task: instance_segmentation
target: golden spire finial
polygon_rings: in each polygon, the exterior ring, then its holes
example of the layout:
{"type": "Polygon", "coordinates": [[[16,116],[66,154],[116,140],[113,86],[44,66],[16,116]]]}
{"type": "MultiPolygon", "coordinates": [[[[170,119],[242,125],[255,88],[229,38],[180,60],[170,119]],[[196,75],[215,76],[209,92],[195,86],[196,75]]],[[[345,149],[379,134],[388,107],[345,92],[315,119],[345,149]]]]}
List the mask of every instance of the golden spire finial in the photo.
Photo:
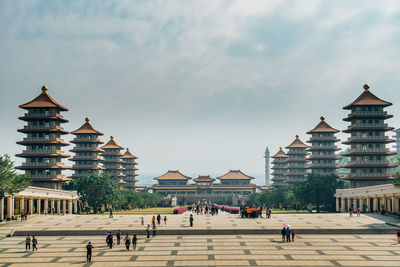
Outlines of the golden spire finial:
{"type": "Polygon", "coordinates": [[[114,136],[110,136],[110,139],[113,140],[114,138],[114,136]]]}
{"type": "Polygon", "coordinates": [[[90,118],[88,117],[86,117],[85,120],[86,122],[90,122],[90,118]]]}
{"type": "Polygon", "coordinates": [[[48,88],[46,87],[48,86],[43,85],[45,86],[41,86],[43,87],[41,88],[43,93],[47,93],[48,88]]]}
{"type": "Polygon", "coordinates": [[[282,150],[282,147],[280,147],[280,150],[282,150]]]}
{"type": "Polygon", "coordinates": [[[126,148],[127,151],[129,151],[129,148],[126,148]]]}
{"type": "Polygon", "coordinates": [[[294,136],[296,137],[297,140],[299,137],[299,135],[294,136]]]}
{"type": "Polygon", "coordinates": [[[369,87],[370,88],[368,84],[364,84],[363,88],[364,88],[365,91],[369,91],[369,87]]]}
{"type": "Polygon", "coordinates": [[[325,120],[324,116],[322,116],[320,117],[321,121],[324,121],[325,120]]]}

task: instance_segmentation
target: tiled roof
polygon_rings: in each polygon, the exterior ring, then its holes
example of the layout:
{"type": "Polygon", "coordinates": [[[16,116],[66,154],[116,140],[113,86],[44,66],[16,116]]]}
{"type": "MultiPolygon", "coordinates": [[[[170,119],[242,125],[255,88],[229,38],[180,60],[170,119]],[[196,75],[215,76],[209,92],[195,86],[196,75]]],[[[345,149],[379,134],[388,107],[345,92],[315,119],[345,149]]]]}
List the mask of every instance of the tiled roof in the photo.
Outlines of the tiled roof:
{"type": "Polygon", "coordinates": [[[182,174],[177,170],[176,171],[168,170],[169,171],[159,177],[153,178],[156,180],[189,180],[192,178],[187,176],[186,176],[182,174]]]}
{"type": "Polygon", "coordinates": [[[395,133],[400,132],[400,128],[395,130],[392,132],[397,132],[395,133]]]}
{"type": "Polygon", "coordinates": [[[104,134],[94,129],[90,123],[90,119],[89,118],[85,118],[85,123],[78,129],[70,133],[75,134],[95,134],[102,135],[104,134]]]}
{"type": "Polygon", "coordinates": [[[228,180],[232,180],[232,179],[236,180],[240,180],[247,179],[245,180],[254,179],[254,177],[249,176],[245,174],[239,170],[230,170],[229,172],[217,178],[218,179],[223,180],[221,179],[228,180]]]}
{"type": "Polygon", "coordinates": [[[59,104],[47,94],[47,87],[43,85],[42,89],[42,93],[34,99],[33,100],[18,107],[26,109],[33,108],[58,108],[64,111],[68,111],[68,109],[64,107],[59,104]]]}
{"type": "Polygon", "coordinates": [[[121,146],[117,145],[115,141],[114,142],[114,138],[115,137],[111,136],[109,141],[107,141],[109,142],[100,148],[105,149],[124,149],[121,146]]]}
{"type": "Polygon", "coordinates": [[[333,128],[328,124],[325,122],[325,118],[322,116],[321,115],[321,120],[318,124],[318,125],[313,128],[313,129],[308,132],[307,133],[307,134],[316,133],[326,133],[324,132],[336,133],[340,131],[338,130],[333,128]]]}
{"type": "Polygon", "coordinates": [[[283,150],[281,146],[280,149],[274,156],[271,157],[274,158],[278,158],[285,157],[283,158],[289,157],[283,150]]]}
{"type": "Polygon", "coordinates": [[[392,105],[392,103],[382,100],[373,94],[369,91],[369,87],[366,83],[364,86],[364,92],[355,100],[350,104],[344,107],[343,109],[351,109],[352,106],[364,106],[368,105],[379,106],[388,106],[392,105]]]}
{"type": "Polygon", "coordinates": [[[309,146],[305,144],[300,140],[298,135],[296,135],[296,139],[288,146],[285,148],[308,148],[309,146]]]}
{"type": "Polygon", "coordinates": [[[130,158],[137,159],[137,157],[131,154],[128,147],[127,149],[126,147],[126,151],[121,158],[130,158]]]}
{"type": "Polygon", "coordinates": [[[208,175],[209,176],[200,176],[199,174],[198,178],[193,179],[193,181],[198,182],[212,182],[216,180],[212,178],[208,175]]]}

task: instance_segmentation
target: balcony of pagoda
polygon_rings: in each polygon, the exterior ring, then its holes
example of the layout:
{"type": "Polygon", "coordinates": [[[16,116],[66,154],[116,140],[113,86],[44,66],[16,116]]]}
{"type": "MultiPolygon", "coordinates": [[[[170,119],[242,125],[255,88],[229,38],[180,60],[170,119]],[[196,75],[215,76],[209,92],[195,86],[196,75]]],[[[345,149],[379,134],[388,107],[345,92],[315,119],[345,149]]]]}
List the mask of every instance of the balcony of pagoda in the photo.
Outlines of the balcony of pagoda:
{"type": "Polygon", "coordinates": [[[307,162],[307,161],[305,157],[303,158],[287,158],[285,162],[287,163],[292,162],[307,162]]]}
{"type": "Polygon", "coordinates": [[[392,179],[391,175],[387,173],[349,173],[345,179],[351,178],[352,179],[366,179],[381,178],[392,179]]]}
{"type": "Polygon", "coordinates": [[[393,168],[398,166],[396,164],[392,164],[390,161],[386,160],[358,160],[354,161],[351,161],[347,162],[347,164],[341,167],[351,168],[355,168],[360,167],[360,168],[365,167],[369,167],[388,168],[393,168]]]}
{"type": "Polygon", "coordinates": [[[98,138],[92,138],[80,136],[78,136],[74,138],[71,142],[72,143],[91,143],[102,144],[105,142],[103,142],[98,138]]]}
{"type": "Polygon", "coordinates": [[[366,130],[369,131],[373,130],[380,131],[389,131],[394,129],[393,127],[389,127],[388,124],[384,123],[353,123],[345,130],[343,130],[344,133],[348,133],[354,131],[366,130]]]}
{"type": "Polygon", "coordinates": [[[382,155],[395,155],[396,153],[397,152],[392,152],[387,148],[350,148],[350,149],[341,155],[345,156],[350,155],[355,155],[360,154],[358,155],[368,154],[375,155],[373,154],[382,155]]]}
{"type": "Polygon", "coordinates": [[[97,164],[90,164],[86,165],[73,165],[72,170],[84,170],[88,169],[93,170],[104,170],[105,168],[100,166],[97,164]]]}
{"type": "Polygon", "coordinates": [[[388,143],[395,142],[395,139],[390,139],[389,137],[385,136],[352,136],[347,139],[347,140],[342,142],[343,144],[360,143],[388,143]]]}
{"type": "Polygon", "coordinates": [[[309,148],[308,147],[308,151],[319,151],[317,150],[325,151],[323,150],[331,151],[335,151],[342,150],[336,146],[318,146],[314,145],[309,148]]]}
{"type": "Polygon", "coordinates": [[[23,167],[46,168],[46,169],[53,168],[71,168],[67,166],[66,166],[61,162],[23,162],[20,167],[16,167],[19,168],[23,167]]]}
{"type": "Polygon", "coordinates": [[[61,126],[55,125],[27,125],[22,129],[18,129],[18,132],[26,133],[33,132],[58,132],[61,134],[68,134],[69,132],[64,130],[61,126]]]}
{"type": "Polygon", "coordinates": [[[44,173],[42,174],[30,174],[29,176],[32,180],[37,181],[42,180],[54,180],[52,181],[61,180],[70,180],[67,177],[61,174],[50,174],[44,173]]]}
{"type": "Polygon", "coordinates": [[[331,168],[336,169],[334,168],[339,168],[336,163],[324,163],[312,162],[309,167],[309,168],[313,169],[311,168],[331,168]]]}
{"type": "Polygon", "coordinates": [[[289,155],[306,155],[308,154],[306,150],[302,150],[304,151],[290,151],[285,154],[289,155]]]}
{"type": "Polygon", "coordinates": [[[96,155],[90,156],[78,155],[76,155],[72,158],[68,160],[75,161],[100,161],[98,162],[104,161],[104,159],[96,155]]]}
{"type": "Polygon", "coordinates": [[[340,140],[341,139],[335,138],[330,137],[332,138],[325,137],[327,138],[319,137],[313,137],[311,138],[307,141],[306,141],[307,143],[324,142],[330,143],[339,142],[340,140]]]}
{"type": "Polygon", "coordinates": [[[350,121],[353,120],[357,118],[374,118],[387,119],[393,117],[393,115],[387,115],[389,114],[385,111],[352,111],[348,116],[348,117],[342,120],[346,121],[350,121]]]}
{"type": "Polygon", "coordinates": [[[102,150],[101,149],[94,146],[95,147],[75,147],[75,148],[70,150],[70,152],[98,152],[100,153],[104,151],[102,150]]]}
{"type": "Polygon", "coordinates": [[[18,118],[21,120],[27,121],[32,120],[58,120],[64,122],[68,122],[68,120],[64,118],[61,114],[55,112],[43,113],[37,113],[27,112],[29,113],[25,113],[24,116],[18,118]]]}

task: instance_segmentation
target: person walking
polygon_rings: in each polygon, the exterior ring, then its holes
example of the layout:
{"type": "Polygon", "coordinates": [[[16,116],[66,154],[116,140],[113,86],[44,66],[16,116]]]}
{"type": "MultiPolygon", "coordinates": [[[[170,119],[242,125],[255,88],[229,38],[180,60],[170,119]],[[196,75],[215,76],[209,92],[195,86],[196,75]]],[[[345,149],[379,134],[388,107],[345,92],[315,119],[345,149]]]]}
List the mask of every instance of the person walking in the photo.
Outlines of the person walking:
{"type": "Polygon", "coordinates": [[[351,206],[349,209],[349,216],[352,217],[353,213],[353,209],[351,206]]]}
{"type": "Polygon", "coordinates": [[[130,242],[130,238],[128,234],[127,233],[124,239],[126,248],[129,252],[129,250],[131,241],[130,242]]]}
{"type": "Polygon", "coordinates": [[[112,249],[113,243],[113,236],[111,232],[108,238],[109,239],[108,242],[109,248],[112,249]]]}
{"type": "Polygon", "coordinates": [[[190,223],[190,227],[193,227],[193,223],[194,219],[192,214],[190,214],[190,218],[189,219],[190,223]]]}
{"type": "Polygon", "coordinates": [[[121,233],[121,232],[119,229],[116,235],[117,239],[117,245],[120,245],[121,233]]]}
{"type": "Polygon", "coordinates": [[[286,229],[284,226],[281,231],[282,239],[283,243],[285,240],[286,233],[286,229]]]}
{"type": "Polygon", "coordinates": [[[150,238],[150,225],[148,225],[146,229],[146,232],[147,238],[150,238]]]}
{"type": "Polygon", "coordinates": [[[31,238],[29,234],[26,236],[25,243],[26,252],[30,250],[31,240],[31,238]]]}
{"type": "Polygon", "coordinates": [[[400,245],[400,230],[398,230],[396,236],[397,234],[397,240],[400,245]]]}
{"type": "Polygon", "coordinates": [[[357,207],[357,217],[360,217],[360,212],[361,212],[359,207],[358,209],[357,207]]]}
{"type": "Polygon", "coordinates": [[[156,220],[154,215],[152,218],[152,225],[155,225],[155,222],[156,220]]]}
{"type": "Polygon", "coordinates": [[[112,232],[108,231],[106,233],[106,243],[108,247],[109,245],[109,237],[111,233],[112,232]]]}
{"type": "Polygon", "coordinates": [[[142,215],[141,220],[141,225],[144,225],[144,217],[142,215]]]}
{"type": "Polygon", "coordinates": [[[165,227],[167,223],[167,218],[168,217],[164,216],[164,223],[165,227]]]}
{"type": "Polygon", "coordinates": [[[137,240],[138,242],[137,236],[134,234],[132,241],[133,245],[133,250],[136,250],[137,244],[137,240]]]}
{"type": "Polygon", "coordinates": [[[295,233],[292,229],[291,231],[291,241],[294,242],[295,237],[295,233]]]}
{"type": "Polygon", "coordinates": [[[91,242],[88,242],[87,247],[86,245],[87,253],[87,262],[91,262],[92,255],[92,251],[94,247],[92,246],[91,242]]]}
{"type": "Polygon", "coordinates": [[[291,235],[291,231],[289,227],[287,227],[286,230],[286,240],[287,242],[291,242],[291,238],[290,240],[291,235]]]}
{"type": "Polygon", "coordinates": [[[155,223],[152,228],[152,237],[155,237],[156,235],[157,228],[155,223]]]}
{"type": "Polygon", "coordinates": [[[109,218],[113,218],[113,212],[112,208],[110,209],[109,218]]]}
{"type": "Polygon", "coordinates": [[[157,224],[160,225],[161,223],[161,217],[159,213],[157,216],[157,224]]]}
{"type": "Polygon", "coordinates": [[[32,238],[32,251],[36,251],[35,250],[37,251],[37,247],[38,241],[36,237],[34,235],[32,238]]]}

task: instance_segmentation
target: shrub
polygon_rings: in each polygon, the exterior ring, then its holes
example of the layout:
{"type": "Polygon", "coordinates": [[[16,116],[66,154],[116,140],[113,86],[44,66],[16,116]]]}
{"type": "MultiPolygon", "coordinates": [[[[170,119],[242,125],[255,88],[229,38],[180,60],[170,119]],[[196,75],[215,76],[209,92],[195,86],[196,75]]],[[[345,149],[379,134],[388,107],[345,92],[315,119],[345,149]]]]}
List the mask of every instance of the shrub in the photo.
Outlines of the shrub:
{"type": "Polygon", "coordinates": [[[186,207],[178,207],[180,208],[175,208],[173,211],[174,214],[180,214],[185,212],[189,209],[186,207]]]}

